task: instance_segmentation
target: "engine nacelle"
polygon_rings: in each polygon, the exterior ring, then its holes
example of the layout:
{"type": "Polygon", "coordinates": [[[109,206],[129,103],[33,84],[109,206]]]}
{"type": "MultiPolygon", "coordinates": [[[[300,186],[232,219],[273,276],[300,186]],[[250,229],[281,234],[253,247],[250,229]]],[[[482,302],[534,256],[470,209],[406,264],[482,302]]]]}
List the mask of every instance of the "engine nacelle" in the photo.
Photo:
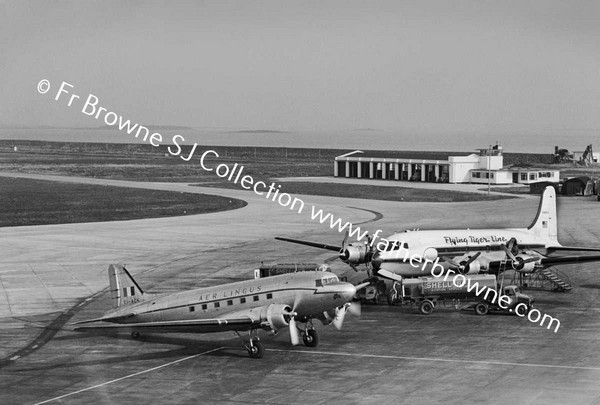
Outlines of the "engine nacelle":
{"type": "Polygon", "coordinates": [[[515,257],[518,261],[513,261],[512,264],[513,269],[521,272],[528,273],[534,271],[536,264],[538,258],[537,257],[525,254],[520,254],[515,257]],[[535,258],[537,260],[531,260],[535,258]]]}
{"type": "Polygon", "coordinates": [[[462,267],[462,269],[461,273],[464,274],[477,274],[479,273],[481,269],[481,265],[479,261],[475,260],[469,264],[468,268],[462,267]]]}
{"type": "Polygon", "coordinates": [[[339,257],[344,261],[357,264],[366,262],[366,259],[368,248],[367,244],[351,244],[344,249],[340,254],[339,257]]]}
{"type": "Polygon", "coordinates": [[[276,330],[287,327],[289,324],[292,311],[288,305],[276,304],[271,304],[262,308],[261,315],[261,319],[267,321],[272,330],[276,330]]]}

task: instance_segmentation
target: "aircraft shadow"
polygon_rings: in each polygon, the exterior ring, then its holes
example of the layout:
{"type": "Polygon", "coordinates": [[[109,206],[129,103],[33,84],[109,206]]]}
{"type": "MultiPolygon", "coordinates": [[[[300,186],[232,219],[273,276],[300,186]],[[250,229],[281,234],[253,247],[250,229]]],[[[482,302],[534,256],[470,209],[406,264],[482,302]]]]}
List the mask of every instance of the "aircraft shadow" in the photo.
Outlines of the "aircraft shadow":
{"type": "MultiPolygon", "coordinates": [[[[72,361],[62,364],[47,364],[39,366],[17,368],[16,372],[40,371],[81,366],[107,365],[114,364],[122,364],[127,362],[176,359],[200,354],[213,350],[203,356],[211,357],[248,358],[248,354],[241,341],[237,337],[220,339],[212,341],[198,340],[196,336],[187,338],[181,336],[153,334],[144,334],[134,340],[129,334],[104,332],[106,333],[80,333],[63,336],[52,340],[57,341],[76,341],[84,343],[86,338],[100,338],[105,337],[133,343],[163,344],[181,347],[166,350],[154,351],[141,354],[106,357],[97,360],[81,361],[72,361]]],[[[275,341],[272,337],[262,335],[261,339],[267,346],[280,349],[289,347],[289,342],[285,340],[275,341]]],[[[117,346],[114,350],[128,350],[117,346]]]]}

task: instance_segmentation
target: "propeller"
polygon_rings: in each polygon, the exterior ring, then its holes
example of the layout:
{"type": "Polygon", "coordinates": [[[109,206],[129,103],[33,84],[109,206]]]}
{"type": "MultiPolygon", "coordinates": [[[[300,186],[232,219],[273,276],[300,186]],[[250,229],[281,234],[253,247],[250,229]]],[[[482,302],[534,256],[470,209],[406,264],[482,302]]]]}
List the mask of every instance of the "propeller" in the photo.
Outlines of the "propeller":
{"type": "Polygon", "coordinates": [[[295,316],[297,316],[296,309],[300,302],[300,295],[296,295],[292,310],[289,314],[290,317],[289,321],[289,325],[290,339],[293,346],[298,345],[300,342],[299,333],[298,329],[296,325],[295,316]]]}
{"type": "Polygon", "coordinates": [[[450,264],[451,267],[456,270],[461,274],[465,274],[465,270],[468,272],[470,266],[481,254],[481,252],[478,252],[472,256],[466,261],[461,262],[459,263],[448,257],[444,256],[442,256],[443,259],[450,264]]]}
{"type": "Polygon", "coordinates": [[[296,313],[292,313],[291,317],[290,318],[289,325],[290,337],[292,345],[298,345],[300,341],[299,337],[299,333],[297,328],[296,326],[295,317],[296,313]]]}
{"type": "Polygon", "coordinates": [[[538,261],[540,259],[537,257],[532,257],[524,258],[515,256],[514,252],[518,252],[518,247],[516,243],[516,238],[511,238],[507,245],[502,244],[501,247],[505,252],[512,262],[513,268],[516,270],[522,270],[525,266],[525,265],[529,263],[538,261]]]}
{"type": "Polygon", "coordinates": [[[361,316],[361,307],[359,302],[355,303],[347,303],[335,309],[335,316],[332,322],[336,329],[341,330],[346,313],[349,312],[355,316],[361,316]]]}
{"type": "Polygon", "coordinates": [[[344,305],[338,308],[336,308],[335,312],[335,316],[332,322],[336,329],[340,330],[342,327],[343,322],[347,311],[347,305],[351,305],[349,304],[344,304],[344,305]]]}

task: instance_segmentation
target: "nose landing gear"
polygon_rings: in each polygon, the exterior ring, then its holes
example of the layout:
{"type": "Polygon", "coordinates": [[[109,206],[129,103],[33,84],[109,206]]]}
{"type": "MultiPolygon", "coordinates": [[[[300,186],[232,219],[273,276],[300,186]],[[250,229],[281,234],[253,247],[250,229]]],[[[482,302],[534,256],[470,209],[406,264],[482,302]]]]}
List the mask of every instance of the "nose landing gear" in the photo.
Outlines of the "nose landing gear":
{"type": "Polygon", "coordinates": [[[315,347],[319,344],[319,339],[317,331],[315,330],[311,320],[306,322],[305,330],[301,331],[301,336],[306,347],[315,347]]]}

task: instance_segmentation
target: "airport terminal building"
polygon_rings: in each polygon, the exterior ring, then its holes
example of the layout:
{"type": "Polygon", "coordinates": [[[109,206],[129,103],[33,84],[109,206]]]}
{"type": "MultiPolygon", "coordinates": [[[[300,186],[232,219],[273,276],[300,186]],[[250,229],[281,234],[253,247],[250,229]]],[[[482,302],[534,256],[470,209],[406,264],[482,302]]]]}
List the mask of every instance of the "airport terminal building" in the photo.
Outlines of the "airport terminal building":
{"type": "Polygon", "coordinates": [[[491,148],[485,149],[479,149],[479,153],[447,155],[440,159],[428,159],[424,156],[419,156],[419,152],[414,152],[414,157],[398,157],[399,153],[383,151],[368,152],[368,155],[359,150],[335,157],[334,177],[381,179],[387,180],[456,183],[509,184],[517,183],[526,184],[541,182],[559,183],[559,171],[555,170],[528,168],[503,168],[502,146],[496,145],[491,148]]]}

